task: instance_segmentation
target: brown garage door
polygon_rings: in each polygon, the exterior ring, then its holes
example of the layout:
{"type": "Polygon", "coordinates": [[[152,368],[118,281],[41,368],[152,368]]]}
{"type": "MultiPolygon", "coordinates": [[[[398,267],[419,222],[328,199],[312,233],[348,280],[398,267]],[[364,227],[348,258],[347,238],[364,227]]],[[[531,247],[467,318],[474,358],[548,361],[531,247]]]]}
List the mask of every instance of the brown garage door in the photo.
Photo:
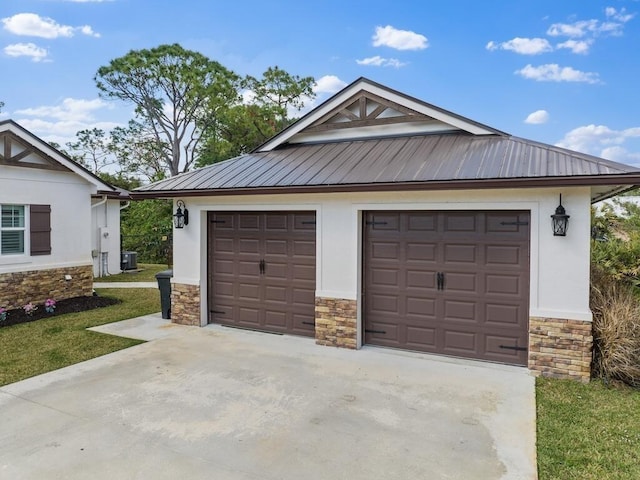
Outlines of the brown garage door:
{"type": "Polygon", "coordinates": [[[529,212],[524,212],[369,212],[365,214],[364,237],[364,343],[523,365],[527,363],[529,268],[529,212]]]}
{"type": "Polygon", "coordinates": [[[209,228],[209,271],[208,275],[210,322],[268,331],[313,336],[315,332],[314,322],[315,286],[315,212],[255,212],[221,213],[210,212],[208,216],[209,228]]]}

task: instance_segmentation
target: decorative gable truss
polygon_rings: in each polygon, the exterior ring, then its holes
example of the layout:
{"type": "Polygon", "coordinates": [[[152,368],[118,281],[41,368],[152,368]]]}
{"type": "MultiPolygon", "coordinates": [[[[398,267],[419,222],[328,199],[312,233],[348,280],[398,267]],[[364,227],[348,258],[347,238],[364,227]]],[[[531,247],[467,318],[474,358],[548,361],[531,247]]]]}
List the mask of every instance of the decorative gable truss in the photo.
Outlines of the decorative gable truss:
{"type": "Polygon", "coordinates": [[[363,91],[349,99],[315,122],[303,131],[307,133],[348,128],[371,127],[394,124],[418,122],[436,125],[451,130],[451,126],[426,115],[421,114],[411,109],[368,92],[363,91]]]}
{"type": "Polygon", "coordinates": [[[10,131],[4,131],[0,133],[0,165],[62,171],[70,171],[69,169],[40,150],[29,144],[12,132],[10,131]]]}

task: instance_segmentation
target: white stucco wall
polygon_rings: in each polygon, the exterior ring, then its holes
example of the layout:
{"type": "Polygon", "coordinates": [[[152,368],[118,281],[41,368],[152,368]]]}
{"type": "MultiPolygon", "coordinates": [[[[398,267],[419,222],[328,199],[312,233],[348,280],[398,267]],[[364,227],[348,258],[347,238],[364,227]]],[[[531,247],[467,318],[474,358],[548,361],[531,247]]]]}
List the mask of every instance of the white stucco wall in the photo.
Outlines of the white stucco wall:
{"type": "Polygon", "coordinates": [[[174,230],[174,282],[200,285],[203,305],[202,324],[206,323],[206,270],[207,266],[206,211],[279,210],[312,210],[317,212],[317,267],[316,296],[354,299],[359,300],[361,288],[361,212],[369,210],[525,210],[531,211],[530,288],[530,315],[566,319],[591,320],[589,305],[590,197],[589,187],[495,190],[395,192],[219,197],[185,199],[190,213],[190,224],[182,230],[174,230]],[[560,192],[570,220],[567,237],[553,237],[550,216],[558,205],[560,192]]]}
{"type": "Polygon", "coordinates": [[[91,229],[92,241],[93,272],[95,277],[106,276],[119,273],[121,270],[120,239],[121,235],[120,228],[120,200],[115,200],[93,199],[92,212],[92,225],[91,229]]]}
{"type": "Polygon", "coordinates": [[[91,213],[90,196],[97,188],[75,174],[71,173],[30,168],[0,166],[0,203],[17,204],[46,204],[51,206],[51,255],[29,256],[29,244],[25,245],[25,255],[0,256],[0,273],[86,265],[91,265],[91,213]]]}

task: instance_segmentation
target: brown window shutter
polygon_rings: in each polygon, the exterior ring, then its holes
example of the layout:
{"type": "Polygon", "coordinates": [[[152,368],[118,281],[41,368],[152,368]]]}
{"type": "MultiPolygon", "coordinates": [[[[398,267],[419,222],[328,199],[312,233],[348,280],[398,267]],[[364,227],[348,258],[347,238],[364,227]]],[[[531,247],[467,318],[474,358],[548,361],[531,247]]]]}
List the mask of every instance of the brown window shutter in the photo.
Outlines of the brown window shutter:
{"type": "Polygon", "coordinates": [[[41,255],[51,255],[51,224],[50,217],[51,209],[49,205],[30,205],[30,248],[32,256],[41,255]]]}

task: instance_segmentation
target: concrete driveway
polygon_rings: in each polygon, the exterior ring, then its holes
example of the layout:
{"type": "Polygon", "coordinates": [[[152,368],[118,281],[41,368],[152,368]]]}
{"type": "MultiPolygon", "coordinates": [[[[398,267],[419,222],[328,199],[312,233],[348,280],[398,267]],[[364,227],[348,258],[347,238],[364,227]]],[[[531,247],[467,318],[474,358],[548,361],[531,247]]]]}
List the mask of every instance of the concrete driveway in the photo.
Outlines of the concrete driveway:
{"type": "Polygon", "coordinates": [[[0,478],[15,479],[375,479],[536,479],[534,380],[524,369],[371,348],[353,351],[316,346],[311,339],[281,336],[210,326],[205,328],[179,327],[149,343],[0,388],[0,478]]]}

